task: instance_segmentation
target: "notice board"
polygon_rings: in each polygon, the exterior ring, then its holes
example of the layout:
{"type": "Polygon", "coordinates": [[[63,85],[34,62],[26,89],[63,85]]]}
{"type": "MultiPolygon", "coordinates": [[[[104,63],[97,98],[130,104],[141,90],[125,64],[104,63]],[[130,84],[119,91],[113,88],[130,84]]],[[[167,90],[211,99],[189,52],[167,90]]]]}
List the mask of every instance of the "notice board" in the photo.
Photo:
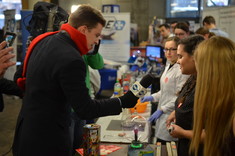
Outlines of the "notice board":
{"type": "Polygon", "coordinates": [[[99,49],[99,53],[103,56],[103,58],[108,60],[120,62],[127,62],[130,56],[130,13],[105,13],[103,15],[106,20],[106,24],[102,31],[101,35],[102,37],[101,44],[99,49]]]}

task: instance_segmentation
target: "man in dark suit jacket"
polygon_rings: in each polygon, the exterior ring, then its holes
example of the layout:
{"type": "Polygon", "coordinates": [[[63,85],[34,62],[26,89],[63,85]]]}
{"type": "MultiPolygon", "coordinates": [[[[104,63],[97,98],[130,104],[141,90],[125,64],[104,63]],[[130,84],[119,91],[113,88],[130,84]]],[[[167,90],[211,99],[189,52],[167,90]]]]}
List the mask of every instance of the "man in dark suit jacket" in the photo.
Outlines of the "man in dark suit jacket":
{"type": "Polygon", "coordinates": [[[82,119],[90,119],[103,116],[119,114],[123,108],[129,108],[135,105],[140,95],[144,94],[144,88],[147,88],[152,82],[153,76],[147,76],[142,79],[139,84],[137,83],[133,89],[120,98],[115,98],[103,100],[92,100],[89,95],[85,82],[86,72],[86,67],[81,55],[84,55],[97,44],[101,34],[102,29],[105,24],[105,20],[99,11],[88,5],[81,5],[75,12],[70,15],[68,24],[63,24],[59,33],[52,32],[41,35],[34,39],[30,45],[24,63],[24,71],[26,70],[26,76],[25,93],[22,108],[19,115],[17,123],[13,147],[13,156],[70,156],[72,153],[72,149],[69,130],[71,119],[70,112],[72,107],[77,114],[82,119]]]}

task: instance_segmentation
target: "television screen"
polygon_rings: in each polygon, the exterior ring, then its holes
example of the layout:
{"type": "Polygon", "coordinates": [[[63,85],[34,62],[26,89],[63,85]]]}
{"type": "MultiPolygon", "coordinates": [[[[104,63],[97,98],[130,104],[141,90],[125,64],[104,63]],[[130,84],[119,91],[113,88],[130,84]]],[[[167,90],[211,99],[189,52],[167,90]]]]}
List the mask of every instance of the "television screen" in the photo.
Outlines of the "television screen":
{"type": "Polygon", "coordinates": [[[199,0],[166,0],[166,17],[169,18],[199,18],[200,14],[199,13],[201,8],[199,6],[200,3],[199,0]]]}
{"type": "Polygon", "coordinates": [[[223,6],[228,6],[229,4],[229,0],[207,0],[207,6],[210,7],[223,6]]]}
{"type": "Polygon", "coordinates": [[[153,46],[147,45],[146,48],[146,56],[149,57],[156,57],[161,58],[161,53],[162,47],[160,46],[153,46]]]}

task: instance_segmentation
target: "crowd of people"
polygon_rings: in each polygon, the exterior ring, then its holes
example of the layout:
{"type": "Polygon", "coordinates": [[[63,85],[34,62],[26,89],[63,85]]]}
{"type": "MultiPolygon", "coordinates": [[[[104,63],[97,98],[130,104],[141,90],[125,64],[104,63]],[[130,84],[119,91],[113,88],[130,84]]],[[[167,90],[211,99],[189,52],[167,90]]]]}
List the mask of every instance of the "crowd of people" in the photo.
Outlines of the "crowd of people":
{"type": "Polygon", "coordinates": [[[207,16],[203,18],[202,24],[203,26],[198,28],[196,31],[194,31],[190,30],[190,25],[188,21],[178,21],[180,22],[174,21],[169,24],[167,23],[162,24],[159,26],[159,30],[161,35],[161,39],[160,43],[164,46],[164,44],[165,40],[169,37],[176,36],[180,38],[181,39],[186,37],[190,35],[197,34],[203,35],[205,39],[207,39],[213,36],[218,35],[216,36],[221,36],[229,38],[229,34],[226,32],[218,28],[217,29],[215,18],[212,16],[207,16]]]}
{"type": "MultiPolygon", "coordinates": [[[[134,107],[140,97],[142,102],[149,101],[158,101],[158,108],[148,120],[155,123],[156,129],[155,134],[158,142],[166,143],[172,141],[177,141],[177,151],[179,156],[222,156],[230,156],[235,155],[235,78],[235,44],[226,33],[216,27],[215,22],[212,16],[206,16],[203,21],[204,28],[199,28],[194,36],[190,30],[188,24],[184,22],[177,22],[172,29],[166,24],[159,26],[164,39],[163,44],[167,64],[160,80],[160,91],[150,96],[143,97],[143,91],[155,80],[152,74],[144,76],[139,83],[134,83],[141,89],[137,90],[132,88],[122,97],[103,100],[95,100],[90,97],[89,85],[86,84],[88,65],[92,66],[95,61],[89,64],[88,59],[92,56],[87,56],[88,52],[98,45],[102,29],[105,25],[105,19],[98,10],[89,5],[81,5],[76,11],[69,16],[68,23],[62,25],[59,32],[53,32],[45,33],[33,40],[29,47],[27,58],[23,65],[27,78],[24,93],[19,93],[23,98],[23,105],[17,121],[13,149],[13,156],[47,156],[51,155],[68,156],[74,154],[74,148],[79,148],[74,144],[79,144],[76,135],[73,131],[77,126],[71,127],[71,122],[77,123],[77,117],[82,120],[121,113],[122,109],[134,107]],[[71,111],[74,111],[75,118],[71,118],[71,111]]],[[[8,67],[15,65],[11,60],[15,55],[11,53],[13,47],[5,48],[6,42],[0,43],[0,72],[1,80],[8,67]]],[[[94,68],[100,68],[104,65],[101,60],[100,67],[95,64],[94,68]]],[[[102,58],[98,53],[98,60],[102,58]]]]}
{"type": "MultiPolygon", "coordinates": [[[[166,77],[170,80],[166,81],[164,73],[169,71],[169,66],[173,63],[168,60],[169,50],[169,45],[168,41],[171,37],[161,34],[164,40],[163,45],[168,64],[164,72],[161,77],[161,84],[159,92],[142,98],[142,101],[158,101],[158,105],[157,109],[151,116],[149,122],[155,121],[155,136],[158,142],[164,143],[177,140],[177,151],[179,156],[191,156],[195,155],[200,156],[204,155],[209,156],[219,156],[223,155],[227,156],[231,156],[235,154],[235,101],[234,97],[235,89],[235,83],[233,74],[235,70],[235,46],[234,42],[230,40],[227,33],[216,27],[216,23],[213,16],[206,16],[202,23],[203,27],[198,28],[195,32],[190,31],[188,22],[175,22],[170,25],[164,24],[160,25],[160,31],[162,32],[161,27],[169,28],[171,25],[171,31],[174,36],[178,37],[180,41],[175,45],[178,58],[176,59],[182,74],[190,76],[186,81],[179,82],[175,80],[175,86],[183,84],[179,91],[175,90],[174,86],[168,86],[172,77],[166,77]],[[164,114],[166,113],[163,101],[172,100],[174,101],[174,106],[165,118],[164,114]],[[173,138],[166,138],[166,132],[173,138]],[[167,96],[163,97],[165,91],[167,96]],[[171,127],[171,131],[166,131],[171,127]],[[159,133],[159,128],[162,131],[159,133]]],[[[174,54],[173,48],[170,54],[174,54]]],[[[171,105],[169,101],[167,105],[171,105]]]]}

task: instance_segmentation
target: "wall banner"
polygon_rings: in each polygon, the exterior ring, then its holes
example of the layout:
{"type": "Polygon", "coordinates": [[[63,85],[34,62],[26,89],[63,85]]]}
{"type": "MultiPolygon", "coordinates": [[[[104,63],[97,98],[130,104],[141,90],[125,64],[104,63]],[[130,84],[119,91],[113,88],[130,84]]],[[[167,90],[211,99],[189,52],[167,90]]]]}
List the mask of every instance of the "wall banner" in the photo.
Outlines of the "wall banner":
{"type": "Polygon", "coordinates": [[[102,55],[104,59],[120,62],[127,62],[130,56],[130,13],[105,13],[103,15],[106,20],[106,24],[102,31],[102,39],[101,44],[99,50],[100,54],[102,55]]]}

